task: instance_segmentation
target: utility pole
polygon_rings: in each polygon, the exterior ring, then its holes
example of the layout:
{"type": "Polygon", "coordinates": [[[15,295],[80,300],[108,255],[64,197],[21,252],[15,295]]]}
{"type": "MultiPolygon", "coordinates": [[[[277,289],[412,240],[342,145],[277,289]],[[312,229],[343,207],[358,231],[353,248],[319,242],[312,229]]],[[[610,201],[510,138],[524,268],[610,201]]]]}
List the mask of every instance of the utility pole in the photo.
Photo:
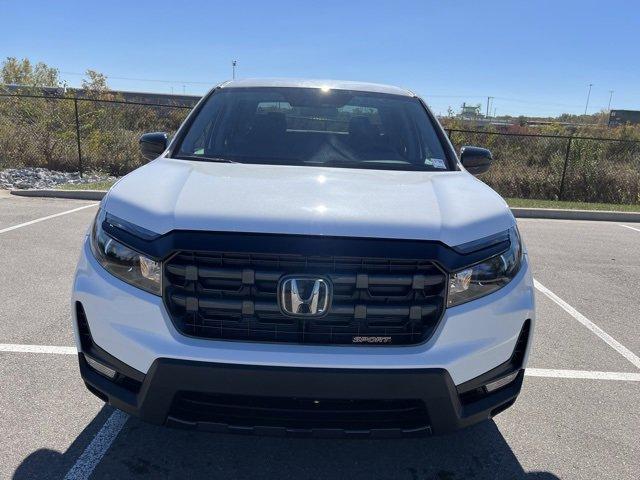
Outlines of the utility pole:
{"type": "Polygon", "coordinates": [[[614,91],[612,90],[609,91],[610,95],[609,102],[608,101],[608,106],[607,110],[610,111],[611,107],[612,98],[614,91]]]}
{"type": "Polygon", "coordinates": [[[237,60],[233,60],[232,63],[232,79],[235,80],[236,76],[236,72],[237,60]]]}
{"type": "Polygon", "coordinates": [[[590,95],[593,84],[590,83],[589,85],[588,94],[587,96],[585,108],[584,115],[587,115],[587,112],[589,103],[590,95]]]}
{"type": "Polygon", "coordinates": [[[489,117],[490,109],[490,101],[495,97],[488,96],[487,99],[486,115],[487,119],[489,117]]]}

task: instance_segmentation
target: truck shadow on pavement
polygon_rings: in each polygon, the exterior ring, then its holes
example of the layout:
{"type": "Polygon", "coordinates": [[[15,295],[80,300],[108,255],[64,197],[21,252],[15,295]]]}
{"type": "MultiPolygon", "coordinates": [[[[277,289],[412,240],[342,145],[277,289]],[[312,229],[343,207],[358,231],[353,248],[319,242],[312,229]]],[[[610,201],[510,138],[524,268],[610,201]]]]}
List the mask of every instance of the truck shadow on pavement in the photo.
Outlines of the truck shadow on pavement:
{"type": "MultiPolygon", "coordinates": [[[[550,480],[559,478],[549,472],[525,472],[494,422],[488,421],[468,429],[445,436],[397,440],[345,440],[261,437],[217,434],[170,429],[146,424],[134,418],[130,418],[93,473],[91,479],[113,478],[158,479],[164,478],[217,479],[349,479],[400,479],[417,480],[504,479],[550,480]]],[[[13,474],[15,480],[50,478],[62,478],[73,465],[113,410],[105,406],[64,454],[48,449],[40,449],[26,457],[13,474]]]]}

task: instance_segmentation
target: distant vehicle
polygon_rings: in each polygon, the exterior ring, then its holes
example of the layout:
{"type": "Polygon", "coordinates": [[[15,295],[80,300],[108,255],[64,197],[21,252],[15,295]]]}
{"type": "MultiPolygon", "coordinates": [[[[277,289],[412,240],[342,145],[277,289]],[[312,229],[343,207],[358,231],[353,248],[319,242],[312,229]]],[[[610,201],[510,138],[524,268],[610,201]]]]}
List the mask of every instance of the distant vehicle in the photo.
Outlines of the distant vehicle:
{"type": "Polygon", "coordinates": [[[487,171],[493,158],[487,149],[464,146],[459,159],[427,104],[406,89],[374,84],[329,81],[241,80],[219,85],[201,100],[170,142],[166,133],[145,133],[140,142],[143,155],[153,161],[119,180],[106,195],[84,244],[75,277],[72,300],[81,374],[89,390],[109,404],[153,423],[212,431],[350,437],[382,437],[447,432],[491,418],[511,406],[521,390],[535,319],[533,284],[527,255],[510,209],[498,194],[472,175],[487,171]]]}
{"type": "Polygon", "coordinates": [[[628,124],[640,124],[640,111],[628,110],[610,110],[609,123],[608,122],[609,127],[613,127],[628,124]]]}

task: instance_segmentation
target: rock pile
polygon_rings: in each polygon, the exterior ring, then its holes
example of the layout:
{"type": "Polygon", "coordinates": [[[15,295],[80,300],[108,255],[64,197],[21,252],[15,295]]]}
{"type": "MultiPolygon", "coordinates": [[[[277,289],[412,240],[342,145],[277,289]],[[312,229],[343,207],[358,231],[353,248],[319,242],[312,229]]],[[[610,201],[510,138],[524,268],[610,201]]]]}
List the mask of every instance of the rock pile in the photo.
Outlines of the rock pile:
{"type": "Polygon", "coordinates": [[[78,172],[63,172],[50,170],[45,168],[28,167],[26,168],[6,169],[0,171],[0,189],[49,189],[64,184],[75,184],[90,183],[108,181],[114,181],[115,177],[103,174],[92,172],[85,172],[81,178],[78,172]]]}

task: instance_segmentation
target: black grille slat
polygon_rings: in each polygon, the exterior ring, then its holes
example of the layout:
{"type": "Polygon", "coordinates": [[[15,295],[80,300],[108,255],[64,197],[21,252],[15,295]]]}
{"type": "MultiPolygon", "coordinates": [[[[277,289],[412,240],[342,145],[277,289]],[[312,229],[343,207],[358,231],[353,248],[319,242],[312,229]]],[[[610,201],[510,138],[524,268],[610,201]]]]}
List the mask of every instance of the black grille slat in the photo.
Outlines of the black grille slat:
{"type": "Polygon", "coordinates": [[[185,334],[202,338],[236,340],[307,343],[377,345],[376,341],[367,341],[367,337],[389,337],[379,344],[409,345],[425,341],[433,332],[443,312],[447,275],[431,262],[424,260],[402,260],[359,257],[325,257],[284,254],[252,254],[228,252],[179,252],[164,263],[164,299],[176,327],[185,334]],[[315,275],[327,277],[333,285],[333,300],[327,316],[319,318],[292,318],[282,314],[278,305],[277,286],[283,275],[315,275]]]}
{"type": "MultiPolygon", "coordinates": [[[[243,307],[243,300],[227,299],[212,299],[200,297],[198,303],[200,309],[234,311],[241,312],[243,307]]],[[[410,316],[411,305],[396,305],[392,306],[380,305],[369,305],[366,309],[368,314],[376,316],[410,316]]],[[[277,302],[263,302],[257,301],[253,303],[255,311],[266,312],[280,312],[277,302]]],[[[346,315],[353,316],[355,309],[355,305],[343,305],[334,303],[330,311],[334,314],[339,315],[346,315]]],[[[181,307],[185,307],[187,303],[187,297],[177,294],[172,294],[170,297],[171,302],[176,305],[181,307]]],[[[437,305],[420,305],[422,316],[428,315],[434,312],[438,309],[437,305]]]]}
{"type": "MultiPolygon", "coordinates": [[[[413,285],[414,275],[386,274],[368,274],[366,276],[368,285],[405,286],[413,285]]],[[[211,268],[209,267],[198,267],[198,273],[199,277],[210,279],[231,280],[241,280],[243,275],[243,270],[239,269],[211,268]]],[[[256,281],[277,281],[281,276],[285,274],[285,271],[254,271],[256,281]]],[[[328,276],[334,284],[356,284],[357,278],[356,274],[329,274],[328,276]]],[[[423,276],[425,284],[432,285],[437,285],[443,281],[444,274],[434,274],[427,276],[423,276]]],[[[166,268],[170,273],[179,276],[185,276],[186,266],[169,264],[166,268]]]]}

